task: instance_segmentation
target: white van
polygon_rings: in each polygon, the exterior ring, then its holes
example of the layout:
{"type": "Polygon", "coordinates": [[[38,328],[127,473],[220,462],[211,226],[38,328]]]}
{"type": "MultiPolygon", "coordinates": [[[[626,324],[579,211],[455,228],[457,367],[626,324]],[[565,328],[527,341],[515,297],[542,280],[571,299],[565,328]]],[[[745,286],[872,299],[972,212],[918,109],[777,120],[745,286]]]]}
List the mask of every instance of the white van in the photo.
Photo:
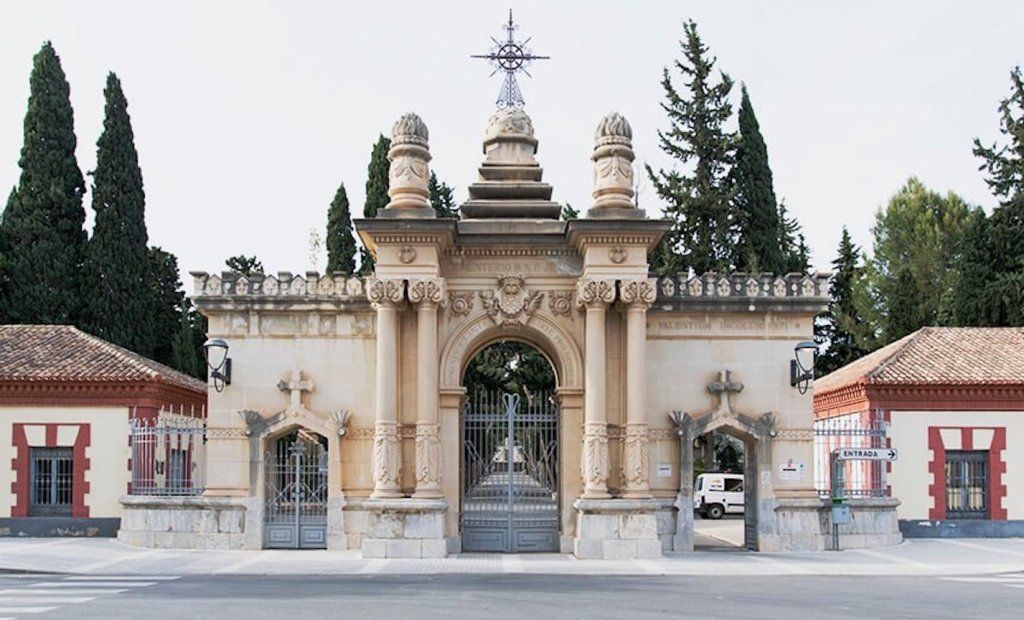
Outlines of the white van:
{"type": "Polygon", "coordinates": [[[715,473],[703,473],[698,476],[694,484],[693,500],[694,510],[704,518],[719,519],[725,514],[742,514],[744,510],[744,478],[742,474],[715,473]]]}

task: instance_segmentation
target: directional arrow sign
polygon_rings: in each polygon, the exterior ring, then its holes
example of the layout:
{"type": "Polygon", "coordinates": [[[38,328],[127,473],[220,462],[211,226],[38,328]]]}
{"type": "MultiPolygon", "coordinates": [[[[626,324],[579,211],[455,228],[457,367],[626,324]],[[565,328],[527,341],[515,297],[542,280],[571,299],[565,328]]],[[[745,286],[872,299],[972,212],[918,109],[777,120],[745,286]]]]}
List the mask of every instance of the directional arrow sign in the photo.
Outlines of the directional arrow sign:
{"type": "Polygon", "coordinates": [[[898,457],[898,450],[890,448],[840,448],[834,451],[835,457],[839,460],[866,460],[889,461],[896,461],[898,457]]]}

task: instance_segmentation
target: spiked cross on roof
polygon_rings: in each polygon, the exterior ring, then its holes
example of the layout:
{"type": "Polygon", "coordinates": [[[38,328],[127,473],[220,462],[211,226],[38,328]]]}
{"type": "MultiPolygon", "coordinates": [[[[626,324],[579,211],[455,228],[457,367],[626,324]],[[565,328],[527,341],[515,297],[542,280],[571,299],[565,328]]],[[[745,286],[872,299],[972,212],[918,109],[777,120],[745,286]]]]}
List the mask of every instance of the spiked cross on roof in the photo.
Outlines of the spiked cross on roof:
{"type": "Polygon", "coordinates": [[[533,60],[549,59],[549,56],[534,55],[527,46],[532,37],[521,41],[515,39],[514,34],[518,27],[513,21],[512,11],[510,8],[508,24],[505,28],[507,37],[503,42],[491,37],[494,46],[488,54],[472,55],[471,58],[480,58],[489,60],[495,68],[491,76],[500,71],[506,72],[500,94],[496,102],[498,107],[523,107],[525,103],[516,79],[516,73],[520,71],[532,78],[527,68],[533,60]]]}

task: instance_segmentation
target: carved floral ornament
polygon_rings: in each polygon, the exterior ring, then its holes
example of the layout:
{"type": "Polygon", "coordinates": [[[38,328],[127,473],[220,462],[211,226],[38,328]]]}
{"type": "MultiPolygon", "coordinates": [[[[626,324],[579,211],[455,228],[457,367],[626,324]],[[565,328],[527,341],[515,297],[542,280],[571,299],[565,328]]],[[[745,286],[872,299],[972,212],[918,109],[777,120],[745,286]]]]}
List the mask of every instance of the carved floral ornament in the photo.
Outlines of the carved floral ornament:
{"type": "Polygon", "coordinates": [[[367,286],[367,296],[370,302],[374,304],[381,304],[388,303],[395,304],[400,303],[404,300],[405,294],[405,284],[404,280],[396,279],[373,279],[368,281],[367,286]]]}
{"type": "Polygon", "coordinates": [[[653,304],[656,298],[656,292],[655,287],[650,280],[644,279],[640,280],[626,280],[620,282],[620,300],[626,304],[638,304],[648,307],[653,304]]]}
{"type": "Polygon", "coordinates": [[[577,289],[577,302],[579,306],[602,305],[609,305],[615,300],[615,280],[582,279],[578,282],[577,289]]]}
{"type": "Polygon", "coordinates": [[[573,291],[554,291],[549,293],[549,308],[552,314],[556,316],[566,316],[573,319],[572,305],[573,291]]]}
{"type": "Polygon", "coordinates": [[[539,291],[530,291],[526,289],[524,276],[507,274],[498,277],[498,288],[494,290],[481,292],[481,302],[484,309],[496,324],[500,326],[513,326],[526,325],[540,307],[543,297],[543,293],[539,291]]]}
{"type": "Polygon", "coordinates": [[[474,296],[474,292],[470,291],[450,291],[448,295],[452,315],[463,316],[468,315],[474,306],[473,300],[474,296]]]}
{"type": "Polygon", "coordinates": [[[410,280],[408,290],[408,298],[410,302],[416,304],[425,302],[437,305],[443,304],[446,300],[446,289],[445,280],[438,278],[426,279],[410,280]]]}

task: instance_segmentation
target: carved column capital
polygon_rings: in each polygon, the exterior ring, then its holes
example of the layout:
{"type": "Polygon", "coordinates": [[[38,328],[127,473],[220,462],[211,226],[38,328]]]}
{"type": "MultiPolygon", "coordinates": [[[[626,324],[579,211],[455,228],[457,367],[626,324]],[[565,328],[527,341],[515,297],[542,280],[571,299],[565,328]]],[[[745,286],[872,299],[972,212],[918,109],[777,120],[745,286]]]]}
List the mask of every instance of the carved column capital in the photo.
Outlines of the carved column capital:
{"type": "Polygon", "coordinates": [[[445,304],[447,300],[446,289],[446,281],[442,278],[429,278],[425,279],[413,279],[409,280],[408,289],[408,300],[414,304],[426,304],[432,306],[436,306],[445,304]]]}
{"type": "Polygon", "coordinates": [[[605,307],[611,304],[615,299],[616,293],[615,280],[581,278],[577,284],[577,304],[582,307],[592,307],[594,306],[605,307]]]}
{"type": "Polygon", "coordinates": [[[378,279],[374,278],[367,281],[366,287],[367,297],[374,306],[395,305],[399,304],[405,300],[405,281],[401,279],[378,279]]]}
{"type": "Polygon", "coordinates": [[[649,279],[638,279],[634,280],[622,280],[619,284],[619,299],[623,304],[640,306],[645,309],[650,307],[656,299],[656,287],[654,281],[649,279]]]}

